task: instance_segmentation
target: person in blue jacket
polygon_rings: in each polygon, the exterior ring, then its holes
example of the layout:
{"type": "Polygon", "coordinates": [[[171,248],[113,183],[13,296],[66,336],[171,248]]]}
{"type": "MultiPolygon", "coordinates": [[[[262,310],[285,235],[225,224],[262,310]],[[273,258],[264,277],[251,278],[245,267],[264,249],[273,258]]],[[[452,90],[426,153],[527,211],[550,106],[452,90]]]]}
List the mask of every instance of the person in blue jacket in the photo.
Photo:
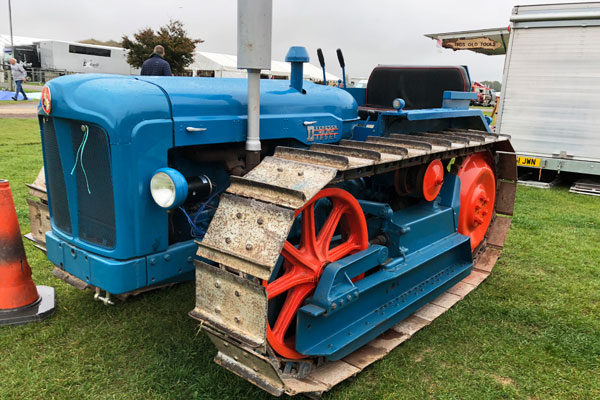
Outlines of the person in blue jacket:
{"type": "Polygon", "coordinates": [[[154,76],[172,76],[171,68],[168,62],[164,58],[165,51],[163,45],[157,45],[154,47],[154,51],[151,57],[144,62],[141,69],[141,75],[154,76]]]}

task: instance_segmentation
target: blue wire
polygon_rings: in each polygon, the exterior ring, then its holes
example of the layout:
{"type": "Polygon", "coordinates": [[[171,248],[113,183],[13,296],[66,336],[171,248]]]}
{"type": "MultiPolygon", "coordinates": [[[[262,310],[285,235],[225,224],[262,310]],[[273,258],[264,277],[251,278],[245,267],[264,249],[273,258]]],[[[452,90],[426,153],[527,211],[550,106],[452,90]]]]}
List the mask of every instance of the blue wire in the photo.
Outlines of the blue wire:
{"type": "Polygon", "coordinates": [[[220,194],[224,191],[225,187],[222,187],[213,193],[201,206],[193,215],[193,221],[195,225],[196,221],[205,208],[216,196],[220,194]]]}
{"type": "Polygon", "coordinates": [[[180,206],[179,208],[183,213],[187,219],[191,229],[190,230],[190,235],[193,237],[197,237],[205,234],[206,233],[195,224],[194,223],[188,214],[183,207],[180,206]]]}
{"type": "Polygon", "coordinates": [[[190,235],[193,237],[197,237],[204,236],[206,232],[202,228],[198,226],[197,220],[210,202],[226,188],[224,186],[213,193],[201,206],[195,213],[191,216],[186,212],[184,208],[180,206],[179,208],[184,214],[190,226],[190,235]]]}
{"type": "Polygon", "coordinates": [[[71,173],[72,176],[75,171],[78,161],[80,161],[81,166],[84,176],[86,183],[88,194],[91,194],[88,178],[83,163],[83,152],[89,136],[89,128],[86,124],[86,130],[82,140],[76,154],[75,161],[71,173]]]}

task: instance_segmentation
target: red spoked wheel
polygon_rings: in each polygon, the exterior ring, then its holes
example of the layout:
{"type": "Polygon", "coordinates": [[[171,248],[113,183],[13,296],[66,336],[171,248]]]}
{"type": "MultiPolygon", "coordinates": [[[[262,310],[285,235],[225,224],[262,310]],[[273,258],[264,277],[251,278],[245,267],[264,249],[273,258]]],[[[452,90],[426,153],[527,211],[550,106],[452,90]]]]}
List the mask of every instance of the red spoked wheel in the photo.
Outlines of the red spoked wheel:
{"type": "Polygon", "coordinates": [[[481,243],[490,225],[494,209],[496,188],[495,175],[492,166],[491,156],[486,152],[469,155],[463,162],[457,174],[461,181],[461,193],[458,232],[471,238],[471,246],[473,250],[481,243]]]}
{"type": "Polygon", "coordinates": [[[368,247],[368,235],[365,217],[357,200],[349,193],[339,188],[323,189],[302,208],[296,211],[296,216],[301,215],[301,235],[298,248],[286,240],[281,254],[283,258],[283,274],[265,286],[269,301],[282,296],[286,296],[272,327],[267,320],[267,339],[274,350],[282,356],[291,359],[307,358],[295,350],[295,335],[290,328],[293,324],[298,309],[302,306],[304,301],[314,290],[326,265],[368,247]],[[317,201],[326,197],[331,201],[332,209],[317,233],[315,218],[315,205],[317,201]],[[341,233],[341,240],[333,241],[336,231],[341,233]]]}

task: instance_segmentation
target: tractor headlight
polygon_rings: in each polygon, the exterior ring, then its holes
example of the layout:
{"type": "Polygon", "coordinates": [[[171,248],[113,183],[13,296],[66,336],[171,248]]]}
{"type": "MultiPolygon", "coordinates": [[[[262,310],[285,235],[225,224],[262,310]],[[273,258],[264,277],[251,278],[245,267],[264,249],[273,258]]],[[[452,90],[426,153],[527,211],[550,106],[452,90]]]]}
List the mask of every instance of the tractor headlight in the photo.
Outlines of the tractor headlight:
{"type": "Polygon", "coordinates": [[[171,209],[180,206],[186,200],[188,193],[188,185],[184,176],[176,170],[171,168],[161,168],[154,173],[150,183],[150,188],[151,194],[156,204],[165,209],[171,209]]]}

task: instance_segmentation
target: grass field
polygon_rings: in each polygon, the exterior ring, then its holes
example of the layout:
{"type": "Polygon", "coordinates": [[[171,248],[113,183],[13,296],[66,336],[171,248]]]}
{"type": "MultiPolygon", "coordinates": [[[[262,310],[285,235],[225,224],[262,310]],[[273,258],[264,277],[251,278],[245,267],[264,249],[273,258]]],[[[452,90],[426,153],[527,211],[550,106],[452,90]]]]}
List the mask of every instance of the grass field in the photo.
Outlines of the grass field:
{"type": "MultiPolygon", "coordinates": [[[[600,393],[600,198],[570,194],[564,187],[547,191],[519,186],[514,219],[504,252],[490,278],[458,304],[379,362],[368,368],[356,378],[339,386],[325,397],[329,399],[513,399],[598,399],[600,393]]],[[[93,301],[91,291],[82,292],[51,276],[52,267],[43,254],[27,243],[27,252],[36,283],[55,286],[58,299],[58,313],[43,323],[0,329],[0,399],[266,399],[270,396],[214,364],[215,349],[188,314],[194,305],[194,283],[188,283],[131,299],[127,303],[109,307],[93,301]]],[[[23,234],[29,231],[25,184],[33,181],[42,163],[36,120],[2,119],[0,123],[0,177],[10,180],[23,234]]]]}
{"type": "Polygon", "coordinates": [[[20,100],[17,102],[13,100],[0,100],[0,105],[7,104],[16,104],[14,105],[20,104],[24,104],[37,102],[41,101],[38,99],[33,99],[29,100],[20,100]]]}

